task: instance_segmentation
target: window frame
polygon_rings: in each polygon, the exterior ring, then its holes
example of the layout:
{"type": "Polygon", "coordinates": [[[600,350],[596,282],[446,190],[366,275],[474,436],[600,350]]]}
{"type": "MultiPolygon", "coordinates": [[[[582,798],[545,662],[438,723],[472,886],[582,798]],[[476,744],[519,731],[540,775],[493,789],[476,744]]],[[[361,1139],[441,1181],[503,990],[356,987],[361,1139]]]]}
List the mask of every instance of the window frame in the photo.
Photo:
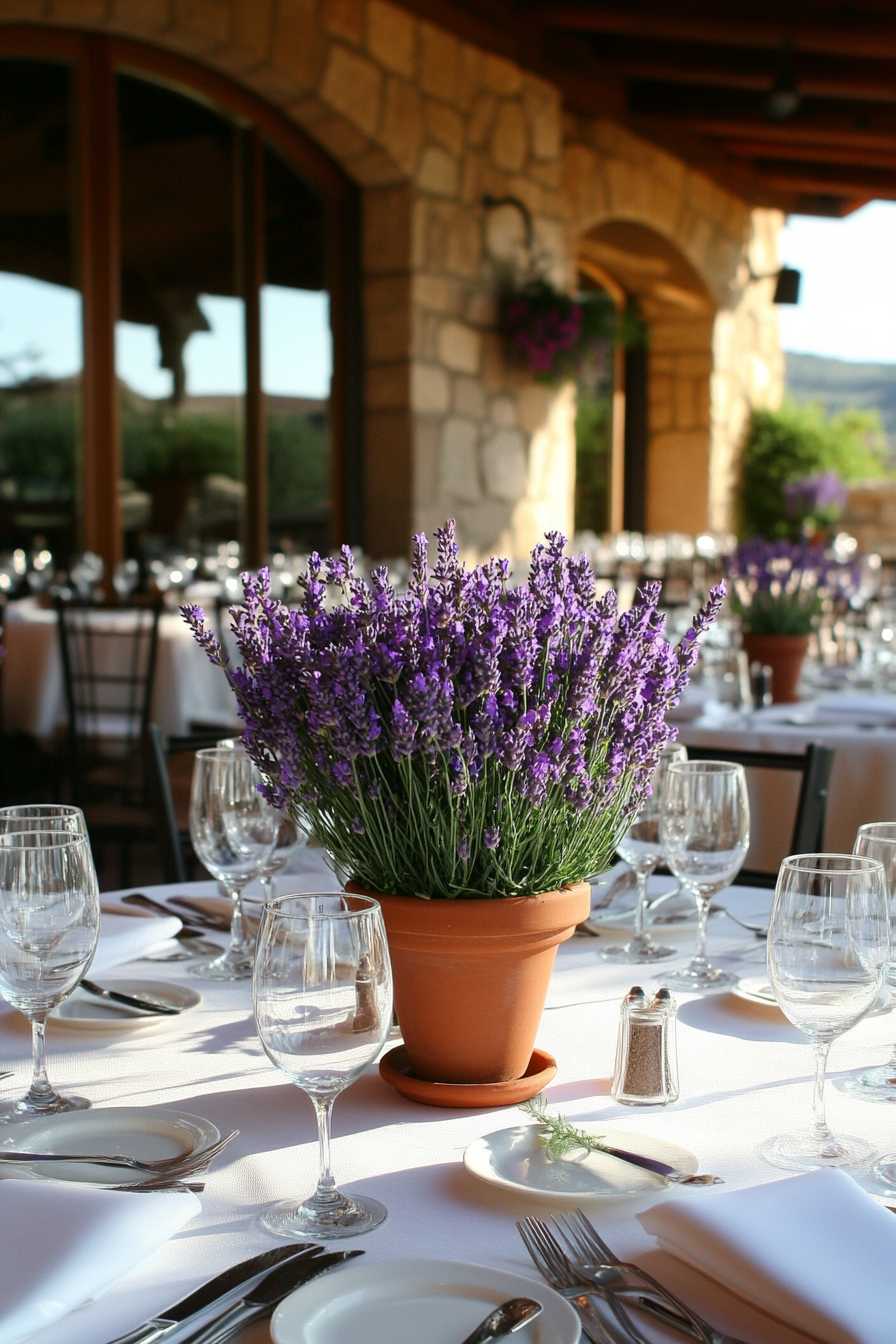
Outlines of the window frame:
{"type": "Polygon", "coordinates": [[[333,538],[362,546],[364,542],[361,256],[360,192],[337,164],[280,111],[228,77],[193,60],[140,41],[74,30],[0,24],[0,57],[60,61],[74,67],[76,94],[76,247],[84,339],[81,450],[82,547],[102,555],[110,579],[124,551],[117,483],[121,475],[120,411],[115,366],[115,327],[120,311],[119,197],[116,75],[122,73],[151,80],[206,104],[241,130],[244,214],[240,256],[245,280],[246,392],[244,403],[244,456],[247,493],[243,560],[251,569],[265,563],[268,554],[267,457],[261,370],[260,290],[264,282],[264,145],[275,151],[323,202],[325,223],[325,263],[333,344],[330,426],[333,538]]]}

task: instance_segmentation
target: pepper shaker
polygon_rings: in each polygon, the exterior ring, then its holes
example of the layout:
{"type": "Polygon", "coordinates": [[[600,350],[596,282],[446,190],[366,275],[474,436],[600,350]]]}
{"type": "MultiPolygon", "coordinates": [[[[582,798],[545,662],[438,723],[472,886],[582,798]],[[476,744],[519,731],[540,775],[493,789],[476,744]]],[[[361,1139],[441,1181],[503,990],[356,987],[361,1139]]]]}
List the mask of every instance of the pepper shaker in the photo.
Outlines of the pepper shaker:
{"type": "Polygon", "coordinates": [[[616,1101],[632,1105],[665,1105],[678,1099],[679,1093],[675,1034],[676,1004],[670,992],[664,988],[658,990],[651,1003],[641,987],[634,986],[621,1003],[616,1057],[611,1094],[616,1101]]]}

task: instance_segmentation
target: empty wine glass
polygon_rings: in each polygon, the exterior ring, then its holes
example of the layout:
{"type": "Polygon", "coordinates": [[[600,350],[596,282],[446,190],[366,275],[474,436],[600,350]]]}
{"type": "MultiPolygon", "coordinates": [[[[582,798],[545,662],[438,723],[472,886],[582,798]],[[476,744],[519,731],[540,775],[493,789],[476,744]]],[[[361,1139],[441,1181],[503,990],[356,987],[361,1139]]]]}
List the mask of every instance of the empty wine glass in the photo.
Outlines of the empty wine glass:
{"type": "Polygon", "coordinates": [[[190,835],[196,854],[207,869],[224,887],[232,903],[231,940],[227,951],[219,957],[194,967],[192,973],[201,978],[216,980],[237,980],[251,977],[253,951],[244,929],[241,894],[245,886],[259,874],[272,855],[277,837],[278,815],[259,793],[261,775],[248,755],[241,749],[208,748],[197,752],[194,766],[190,812],[190,835]]]}
{"type": "Polygon", "coordinates": [[[31,831],[0,833],[0,990],[8,1002],[32,1022],[33,1078],[25,1098],[0,1108],[0,1119],[7,1121],[85,1109],[91,1104],[83,1097],[59,1095],[51,1086],[46,1073],[45,1028],[48,1013],[71,994],[90,965],[97,943],[100,922],[98,883],[87,838],[64,832],[31,831]]]}
{"type": "Polygon", "coordinates": [[[81,809],[72,805],[43,803],[16,805],[0,808],[0,832],[54,831],[86,836],[87,830],[84,815],[81,809]]]}
{"type": "Polygon", "coordinates": [[[671,989],[697,991],[723,988],[736,982],[737,977],[711,965],[706,956],[707,921],[711,897],[732,882],[743,863],[749,844],[749,804],[744,771],[741,765],[717,761],[682,761],[669,764],[661,800],[660,837],[662,852],[671,871],[696,898],[699,922],[698,939],[694,956],[687,967],[662,975],[663,984],[671,989]]]}
{"type": "Polygon", "coordinates": [[[827,1124],[824,1103],[825,1070],[831,1041],[860,1021],[874,1003],[889,961],[889,917],[886,880],[881,862],[862,856],[820,854],[786,857],[780,869],[771,914],[768,939],[769,976],[780,1008],[791,1022],[811,1040],[816,1060],[813,1125],[809,1129],[778,1135],[763,1144],[759,1152],[769,1163],[795,1171],[865,1162],[874,1152],[871,1144],[860,1138],[833,1134],[827,1124]]]}
{"type": "MultiPolygon", "coordinates": [[[[896,985],[896,823],[879,822],[860,825],[854,846],[854,853],[877,859],[882,863],[887,886],[890,911],[891,945],[891,958],[885,979],[890,986],[896,985]]],[[[847,1074],[835,1081],[836,1088],[870,1101],[896,1102],[896,1043],[886,1065],[847,1074]]]]}
{"type": "MultiPolygon", "coordinates": [[[[275,895],[273,877],[286,867],[294,855],[306,846],[309,838],[309,830],[307,825],[296,821],[287,811],[278,811],[279,825],[275,847],[270,859],[264,865],[260,874],[260,881],[263,892],[263,901],[272,900],[275,895]]],[[[218,741],[215,746],[223,750],[244,750],[240,738],[226,738],[218,741]]]]}
{"type": "Polygon", "coordinates": [[[677,955],[678,948],[653,942],[645,928],[647,893],[647,880],[662,857],[659,830],[661,797],[668,768],[673,762],[687,760],[686,748],[680,744],[672,744],[664,748],[652,779],[652,792],[617,847],[619,855],[634,871],[637,881],[634,932],[632,938],[624,944],[614,944],[602,950],[601,955],[606,960],[628,963],[649,963],[677,955]]]}
{"type": "Polygon", "coordinates": [[[379,1053],[389,1031],[392,1007],[391,967],[380,905],[372,898],[342,894],[285,896],[265,904],[259,931],[253,985],[255,1018],[260,1041],[270,1060],[310,1097],[317,1115],[320,1147],[320,1175],[315,1193],[303,1202],[285,1201],[271,1206],[262,1217],[263,1226],[277,1235],[292,1238],[345,1238],[373,1229],[386,1218],[386,1209],[374,1199],[346,1195],[339,1191],[330,1170],[330,1118],[335,1097],[354,1082],[379,1053]]]}

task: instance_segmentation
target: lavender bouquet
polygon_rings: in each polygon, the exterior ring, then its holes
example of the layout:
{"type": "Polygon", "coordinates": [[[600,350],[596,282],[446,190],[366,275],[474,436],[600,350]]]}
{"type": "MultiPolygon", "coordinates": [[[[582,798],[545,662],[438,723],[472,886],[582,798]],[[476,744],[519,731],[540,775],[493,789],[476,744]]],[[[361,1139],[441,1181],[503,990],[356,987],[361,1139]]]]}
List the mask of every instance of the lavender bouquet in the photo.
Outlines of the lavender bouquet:
{"type": "Polygon", "coordinates": [[[319,840],[354,879],[368,890],[428,898],[505,897],[551,891],[607,867],[622,834],[644,799],[661,750],[675,735],[664,719],[685,686],[698,654],[698,637],[714,619],[725,593],[720,585],[677,648],[664,639],[658,584],[647,584],[630,611],[618,617],[615,592],[599,598],[588,558],[563,556],[564,538],[555,533],[534,550],[527,584],[511,587],[508,561],[494,559],[469,571],[459,560],[452,522],[438,532],[438,557],[430,571],[425,535],[415,537],[409,590],[398,596],[382,568],[373,570],[369,584],[354,575],[351,551],[326,561],[314,554],[302,579],[303,601],[295,611],[270,596],[268,572],[243,576],[245,603],[231,613],[243,666],[232,669],[198,606],[181,609],[212,661],[225,668],[245,722],[245,744],[266,780],[264,792],[273,805],[307,815],[319,840]],[[327,607],[326,585],[338,585],[343,600],[327,607]]]}
{"type": "Polygon", "coordinates": [[[818,546],[811,546],[805,541],[794,543],[785,540],[770,542],[758,536],[740,545],[728,563],[728,576],[732,583],[731,602],[747,633],[801,635],[809,634],[826,597],[847,598],[857,591],[860,580],[859,566],[836,560],[818,546]]]}

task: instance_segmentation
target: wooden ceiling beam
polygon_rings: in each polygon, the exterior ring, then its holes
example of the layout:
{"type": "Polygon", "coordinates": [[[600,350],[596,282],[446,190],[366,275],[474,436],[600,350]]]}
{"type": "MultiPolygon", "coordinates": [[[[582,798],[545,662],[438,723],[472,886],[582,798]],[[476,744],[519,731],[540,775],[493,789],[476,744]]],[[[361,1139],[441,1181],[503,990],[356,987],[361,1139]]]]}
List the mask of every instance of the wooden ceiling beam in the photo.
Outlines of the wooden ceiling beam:
{"type": "Polygon", "coordinates": [[[861,193],[870,194],[879,199],[896,199],[896,169],[887,170],[859,167],[853,169],[846,165],[831,165],[783,160],[758,160],[755,165],[757,173],[770,187],[784,186],[806,192],[829,193],[849,197],[861,193]]]}
{"type": "Polygon", "coordinates": [[[726,155],[753,160],[764,158],[786,159],[796,161],[855,165],[860,164],[865,167],[896,170],[896,143],[889,151],[863,149],[852,146],[813,145],[805,143],[776,143],[755,139],[733,137],[716,142],[720,150],[726,155]]]}
{"type": "Polygon", "coordinates": [[[706,6],[685,6],[680,1],[674,6],[620,4],[616,6],[604,4],[554,4],[539,0],[527,7],[526,14],[543,25],[582,33],[605,34],[776,50],[791,40],[797,50],[848,56],[896,58],[896,24],[889,20],[864,16],[853,10],[847,19],[838,16],[826,22],[818,6],[776,5],[763,11],[754,5],[748,18],[706,16],[706,6]]]}

